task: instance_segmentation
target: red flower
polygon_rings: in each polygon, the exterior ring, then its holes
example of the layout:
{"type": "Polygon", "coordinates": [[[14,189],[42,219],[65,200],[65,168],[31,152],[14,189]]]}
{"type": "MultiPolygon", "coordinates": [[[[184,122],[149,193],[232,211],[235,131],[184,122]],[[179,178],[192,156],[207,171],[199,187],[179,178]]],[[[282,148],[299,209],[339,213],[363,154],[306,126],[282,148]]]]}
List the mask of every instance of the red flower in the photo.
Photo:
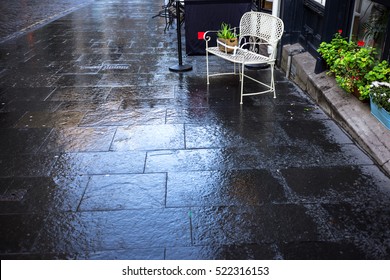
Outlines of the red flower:
{"type": "Polygon", "coordinates": [[[365,42],[363,41],[358,41],[358,43],[357,43],[359,47],[363,47],[365,44],[365,42]]]}
{"type": "Polygon", "coordinates": [[[340,34],[342,34],[342,29],[339,29],[338,32],[340,34]]]}

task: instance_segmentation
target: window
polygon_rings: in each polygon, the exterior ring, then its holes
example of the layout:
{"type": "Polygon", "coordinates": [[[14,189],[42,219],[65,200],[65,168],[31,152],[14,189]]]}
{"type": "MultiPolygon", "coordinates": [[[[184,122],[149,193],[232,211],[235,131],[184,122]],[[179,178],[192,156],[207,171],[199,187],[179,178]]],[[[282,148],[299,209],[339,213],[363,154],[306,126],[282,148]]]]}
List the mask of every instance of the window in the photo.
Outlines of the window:
{"type": "Polygon", "coordinates": [[[352,25],[351,28],[351,33],[350,39],[356,41],[364,41],[365,45],[374,47],[378,50],[378,54],[380,57],[383,50],[387,25],[389,18],[389,9],[382,5],[369,0],[355,0],[355,7],[352,25]]]}

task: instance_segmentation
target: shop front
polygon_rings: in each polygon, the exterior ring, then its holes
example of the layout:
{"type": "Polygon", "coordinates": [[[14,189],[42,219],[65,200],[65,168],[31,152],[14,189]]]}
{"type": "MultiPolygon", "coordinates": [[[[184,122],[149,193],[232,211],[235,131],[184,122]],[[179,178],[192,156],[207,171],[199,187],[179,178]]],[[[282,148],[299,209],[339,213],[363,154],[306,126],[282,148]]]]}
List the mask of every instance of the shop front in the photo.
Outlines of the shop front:
{"type": "Polygon", "coordinates": [[[317,60],[316,69],[317,73],[324,70],[324,64],[317,50],[321,42],[325,41],[329,42],[336,32],[342,31],[342,35],[351,39],[351,40],[364,41],[366,45],[371,46],[376,48],[380,59],[390,60],[390,19],[389,15],[390,5],[390,0],[345,0],[341,1],[337,0],[282,0],[277,14],[282,18],[285,24],[285,32],[281,45],[300,43],[304,49],[314,56],[317,60]]]}

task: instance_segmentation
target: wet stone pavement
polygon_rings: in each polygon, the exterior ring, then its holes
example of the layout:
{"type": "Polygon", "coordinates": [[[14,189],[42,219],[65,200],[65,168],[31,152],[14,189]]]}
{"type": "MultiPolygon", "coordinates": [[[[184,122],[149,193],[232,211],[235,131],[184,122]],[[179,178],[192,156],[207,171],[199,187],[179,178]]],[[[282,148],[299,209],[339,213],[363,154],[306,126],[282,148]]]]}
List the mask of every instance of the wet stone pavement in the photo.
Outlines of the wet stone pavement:
{"type": "MultiPolygon", "coordinates": [[[[194,70],[184,73],[172,73],[167,68],[177,64],[176,31],[170,30],[164,34],[165,19],[152,17],[160,10],[163,1],[125,0],[100,0],[79,9],[32,32],[0,44],[0,259],[390,259],[390,180],[366,154],[322,111],[297,86],[285,79],[282,72],[276,71],[277,98],[267,95],[245,98],[243,106],[239,105],[238,77],[212,77],[210,86],[206,87],[205,56],[191,56],[184,59],[194,70]]],[[[211,71],[232,66],[212,57],[211,71]]],[[[263,79],[270,78],[266,69],[249,71],[263,79]]],[[[248,82],[246,89],[258,87],[248,82]]]]}
{"type": "Polygon", "coordinates": [[[34,30],[44,25],[44,24],[54,20],[95,0],[18,0],[11,1],[0,1],[0,43],[19,36],[26,32],[34,30]]]}

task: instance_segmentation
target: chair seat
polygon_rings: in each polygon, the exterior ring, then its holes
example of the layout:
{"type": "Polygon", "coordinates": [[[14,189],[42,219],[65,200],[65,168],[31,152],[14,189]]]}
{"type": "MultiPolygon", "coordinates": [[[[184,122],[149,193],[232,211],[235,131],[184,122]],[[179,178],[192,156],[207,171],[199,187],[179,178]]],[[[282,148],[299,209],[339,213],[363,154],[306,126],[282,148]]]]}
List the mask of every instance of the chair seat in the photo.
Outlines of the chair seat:
{"type": "Polygon", "coordinates": [[[245,49],[239,48],[237,48],[235,54],[231,53],[227,53],[223,51],[220,50],[219,47],[210,47],[206,49],[206,51],[217,56],[232,62],[246,65],[249,64],[255,64],[268,63],[274,61],[274,60],[269,58],[269,57],[261,55],[245,49]]]}

